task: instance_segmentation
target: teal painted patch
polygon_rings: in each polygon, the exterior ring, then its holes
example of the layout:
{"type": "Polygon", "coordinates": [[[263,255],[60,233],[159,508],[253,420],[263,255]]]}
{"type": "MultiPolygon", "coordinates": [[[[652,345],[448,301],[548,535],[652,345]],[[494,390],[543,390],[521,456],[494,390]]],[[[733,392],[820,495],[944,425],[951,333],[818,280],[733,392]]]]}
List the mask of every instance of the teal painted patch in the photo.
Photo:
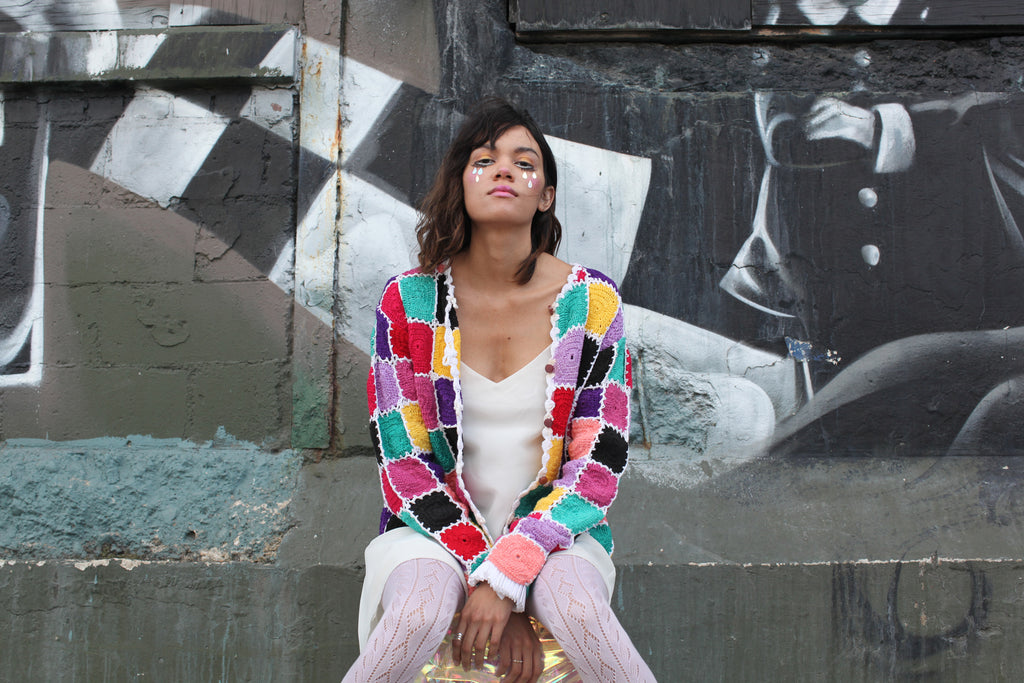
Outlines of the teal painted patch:
{"type": "Polygon", "coordinates": [[[399,282],[403,305],[408,318],[429,322],[433,320],[436,309],[437,290],[435,281],[432,277],[420,276],[402,278],[399,282]]]}
{"type": "Polygon", "coordinates": [[[454,470],[455,466],[455,458],[443,433],[439,431],[429,431],[429,437],[435,458],[445,472],[450,472],[454,470]]]}
{"type": "Polygon", "coordinates": [[[325,376],[318,381],[309,377],[307,373],[296,368],[292,387],[293,417],[291,443],[294,448],[326,448],[330,446],[328,413],[329,397],[329,385],[325,376]]]}
{"type": "Polygon", "coordinates": [[[558,328],[562,336],[572,327],[585,325],[588,311],[588,291],[585,284],[576,284],[562,295],[558,305],[558,328]]]}
{"type": "Polygon", "coordinates": [[[589,528],[603,517],[602,511],[575,493],[569,494],[562,497],[552,508],[550,513],[552,518],[568,528],[573,535],[581,533],[589,528]]]}
{"type": "Polygon", "coordinates": [[[288,506],[297,487],[302,458],[293,450],[273,452],[237,440],[220,430],[215,440],[201,444],[180,440],[135,436],[67,442],[21,439],[7,441],[0,449],[0,531],[0,545],[6,558],[80,558],[122,556],[149,559],[199,558],[253,560],[272,559],[281,536],[289,526],[288,506]]]}

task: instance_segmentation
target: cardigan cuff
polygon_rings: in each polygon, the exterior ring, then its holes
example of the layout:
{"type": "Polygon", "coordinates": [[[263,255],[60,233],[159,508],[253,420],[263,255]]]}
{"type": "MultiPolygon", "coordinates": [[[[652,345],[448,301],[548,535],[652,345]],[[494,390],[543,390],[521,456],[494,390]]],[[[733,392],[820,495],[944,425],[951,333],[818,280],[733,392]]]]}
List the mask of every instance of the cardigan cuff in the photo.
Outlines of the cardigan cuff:
{"type": "Polygon", "coordinates": [[[528,591],[528,587],[514,582],[502,573],[489,561],[485,561],[468,576],[468,583],[473,586],[485,581],[499,597],[511,599],[515,605],[513,612],[523,612],[528,591]]]}

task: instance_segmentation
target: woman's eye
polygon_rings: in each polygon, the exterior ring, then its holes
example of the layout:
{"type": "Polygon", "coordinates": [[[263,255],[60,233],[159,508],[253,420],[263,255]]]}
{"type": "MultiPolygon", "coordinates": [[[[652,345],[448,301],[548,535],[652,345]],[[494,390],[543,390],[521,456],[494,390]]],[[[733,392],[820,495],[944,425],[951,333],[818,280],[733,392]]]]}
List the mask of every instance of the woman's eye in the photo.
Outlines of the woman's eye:
{"type": "Polygon", "coordinates": [[[492,159],[486,157],[482,157],[474,162],[473,165],[475,167],[481,167],[488,166],[494,163],[492,159]]]}
{"type": "Polygon", "coordinates": [[[514,164],[518,167],[523,170],[530,171],[534,170],[533,164],[527,161],[519,161],[514,164]]]}

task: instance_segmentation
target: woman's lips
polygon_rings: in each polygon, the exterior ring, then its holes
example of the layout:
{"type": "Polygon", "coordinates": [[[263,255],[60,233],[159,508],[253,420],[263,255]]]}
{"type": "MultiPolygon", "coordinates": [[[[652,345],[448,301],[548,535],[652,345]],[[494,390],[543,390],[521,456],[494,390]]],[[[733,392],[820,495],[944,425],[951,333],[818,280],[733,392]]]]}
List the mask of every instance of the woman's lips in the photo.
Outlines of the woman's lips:
{"type": "Polygon", "coordinates": [[[491,190],[488,194],[493,196],[504,197],[514,197],[518,196],[516,192],[509,186],[497,186],[491,190]]]}

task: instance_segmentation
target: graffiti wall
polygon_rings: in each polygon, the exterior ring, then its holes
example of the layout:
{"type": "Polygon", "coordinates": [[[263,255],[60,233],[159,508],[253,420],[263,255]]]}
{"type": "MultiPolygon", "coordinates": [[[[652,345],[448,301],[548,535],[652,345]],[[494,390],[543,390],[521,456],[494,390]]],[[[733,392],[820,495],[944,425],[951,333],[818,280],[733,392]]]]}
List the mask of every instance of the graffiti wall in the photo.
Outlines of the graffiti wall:
{"type": "MultiPolygon", "coordinates": [[[[1004,670],[1015,631],[1024,453],[1024,235],[1024,19],[1015,3],[896,0],[660,3],[595,12],[596,2],[271,0],[0,2],[0,389],[0,513],[0,562],[53,559],[261,563],[260,581],[290,586],[295,568],[335,566],[347,605],[357,600],[362,546],[376,526],[379,501],[365,413],[366,354],[376,301],[387,278],[414,265],[416,209],[456,128],[477,98],[498,93],[525,105],[546,132],[560,169],[558,213],[565,230],[559,256],[603,271],[621,284],[635,373],[630,469],[616,512],[619,611],[665,681],[685,666],[709,680],[802,679],[815,667],[840,677],[850,663],[863,679],[1004,670]],[[814,645],[783,662],[768,635],[793,631],[814,645]],[[702,582],[735,603],[694,601],[702,582]],[[720,642],[764,642],[743,656],[720,642]]],[[[257,661],[269,677],[339,676],[354,654],[353,640],[329,658],[280,670],[271,659],[257,661]]],[[[196,656],[190,665],[230,678],[224,664],[196,656]]],[[[315,623],[331,633],[348,615],[327,614],[315,623]]],[[[278,647],[281,624],[260,625],[278,647]]],[[[257,576],[233,565],[231,582],[257,576]]],[[[150,662],[137,668],[183,678],[150,662]]]]}

